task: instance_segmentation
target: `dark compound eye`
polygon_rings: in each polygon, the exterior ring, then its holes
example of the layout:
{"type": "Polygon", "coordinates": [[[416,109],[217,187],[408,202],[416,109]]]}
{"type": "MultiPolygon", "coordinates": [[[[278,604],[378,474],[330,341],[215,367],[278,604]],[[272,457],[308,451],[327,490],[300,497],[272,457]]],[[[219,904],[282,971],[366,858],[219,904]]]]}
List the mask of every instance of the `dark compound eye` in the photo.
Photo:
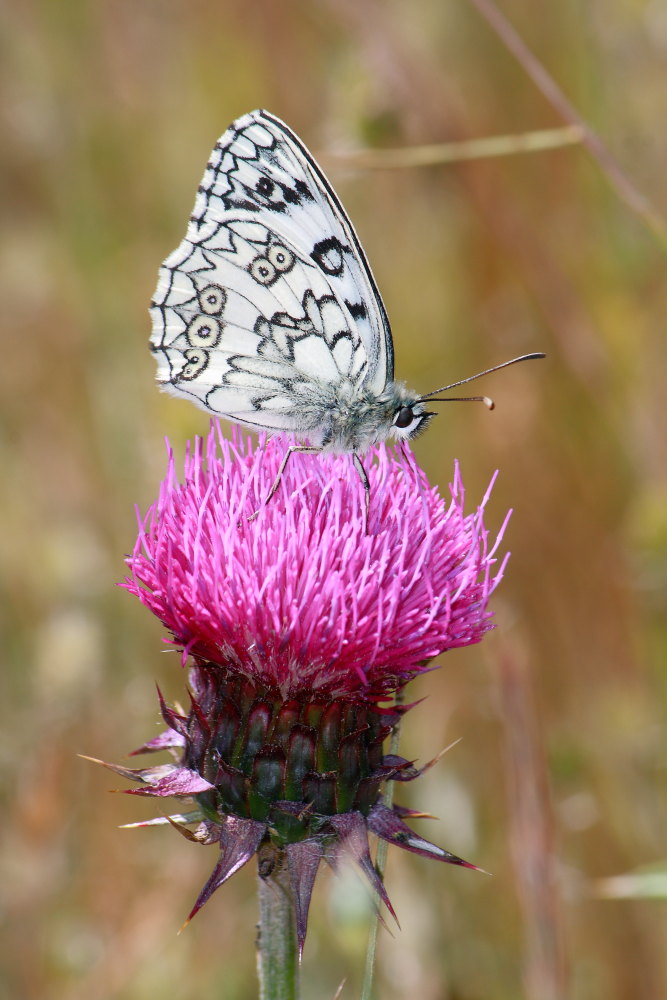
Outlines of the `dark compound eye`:
{"type": "Polygon", "coordinates": [[[400,408],[394,420],[394,426],[401,428],[406,428],[410,426],[415,419],[415,415],[413,412],[411,407],[405,406],[400,408]]]}

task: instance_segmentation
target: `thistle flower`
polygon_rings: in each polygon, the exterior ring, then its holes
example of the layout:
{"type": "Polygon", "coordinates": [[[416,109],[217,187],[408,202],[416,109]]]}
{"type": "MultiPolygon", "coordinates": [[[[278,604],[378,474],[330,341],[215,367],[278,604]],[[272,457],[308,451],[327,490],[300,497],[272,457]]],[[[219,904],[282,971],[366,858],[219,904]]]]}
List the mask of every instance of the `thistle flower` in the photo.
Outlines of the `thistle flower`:
{"type": "Polygon", "coordinates": [[[417,813],[382,803],[383,782],[413,780],[420,772],[410,761],[383,751],[383,744],[406,709],[386,702],[435,657],[448,650],[478,642],[493,625],[487,603],[504,570],[494,557],[503,529],[492,545],[482,519],[488,492],[474,514],[464,515],[464,489],[456,466],[448,504],[428,482],[409,452],[379,446],[367,462],[371,502],[366,525],[363,489],[346,456],[292,456],[273,500],[263,506],[285,450],[274,438],[255,448],[239,433],[226,440],[214,422],[205,449],[200,439],[186,457],[183,483],[177,481],[172,453],[159,497],[142,521],[124,586],[156,614],[190,666],[189,710],[180,712],[160,701],[167,730],[134,753],[171,750],[175,763],[134,770],[113,766],[114,770],[140,783],[134,794],[194,799],[192,811],[163,818],[196,843],[220,845],[219,861],[193,907],[190,918],[227,879],[257,852],[261,876],[268,877],[276,864],[286,870],[294,904],[299,948],[303,947],[311,890],[322,857],[335,867],[344,855],[351,855],[392,913],[391,905],[369,854],[368,831],[411,852],[459,865],[475,867],[416,835],[404,821],[417,813]]]}

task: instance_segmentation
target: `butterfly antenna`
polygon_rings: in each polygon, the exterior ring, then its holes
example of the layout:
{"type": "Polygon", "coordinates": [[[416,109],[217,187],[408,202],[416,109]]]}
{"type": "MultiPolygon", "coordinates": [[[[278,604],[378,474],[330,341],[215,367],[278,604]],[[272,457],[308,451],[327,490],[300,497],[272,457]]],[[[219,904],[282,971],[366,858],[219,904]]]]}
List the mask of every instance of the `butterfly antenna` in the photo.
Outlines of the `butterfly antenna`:
{"type": "Polygon", "coordinates": [[[475,380],[481,377],[520,362],[535,359],[546,358],[542,351],[523,355],[487,369],[469,377],[439,388],[419,397],[418,402],[428,401],[432,402],[457,401],[476,401],[483,402],[489,409],[493,409],[495,405],[492,399],[487,396],[459,397],[452,397],[436,398],[438,393],[443,392],[475,380]]]}
{"type": "Polygon", "coordinates": [[[474,396],[470,397],[428,397],[428,402],[438,402],[455,401],[459,402],[474,401],[482,402],[489,410],[493,410],[495,407],[495,403],[493,399],[487,396],[474,396]]]}

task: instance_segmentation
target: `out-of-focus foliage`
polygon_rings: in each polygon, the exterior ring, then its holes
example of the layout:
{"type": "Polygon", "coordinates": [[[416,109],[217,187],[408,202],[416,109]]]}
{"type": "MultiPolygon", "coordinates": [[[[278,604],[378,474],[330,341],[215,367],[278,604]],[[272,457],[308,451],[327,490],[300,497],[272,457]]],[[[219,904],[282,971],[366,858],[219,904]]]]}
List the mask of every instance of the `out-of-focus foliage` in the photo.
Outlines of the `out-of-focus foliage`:
{"type": "MultiPolygon", "coordinates": [[[[179,938],[175,935],[215,857],[166,830],[119,831],[116,825],[155,813],[152,804],[107,793],[114,780],[76,758],[78,751],[116,760],[157,725],[154,679],[171,699],[185,697],[177,655],[162,655],[158,623],[115,585],[134,537],[134,502],[146,508],[164,471],[163,434],[182,442],[207,428],[207,416],[156,391],[147,343],[147,307],[160,261],[180,241],[209,148],[235,115],[262,105],[284,118],[321,157],[360,231],[393,323],[399,376],[424,391],[523,351],[547,350],[549,360],[508,370],[484,384],[498,407],[446,406],[415,450],[430,477],[446,485],[458,456],[473,504],[497,466],[502,470],[490,512],[516,508],[507,538],[514,555],[495,603],[500,628],[479,648],[448,653],[441,670],[414,683],[409,696],[427,698],[406,720],[401,751],[424,761],[457,736],[465,739],[398,801],[436,813],[424,834],[496,874],[492,878],[390,853],[388,882],[403,930],[381,935],[377,994],[385,1000],[496,1000],[566,996],[583,1000],[654,999],[667,994],[665,909],[655,899],[601,899],[599,881],[665,859],[665,776],[667,449],[665,409],[667,287],[664,251],[615,195],[589,155],[579,147],[453,166],[367,173],[336,170],[327,149],[428,143],[557,126],[558,118],[472,7],[465,3],[328,0],[68,0],[28,0],[3,7],[1,72],[3,109],[1,287],[2,648],[0,758],[4,775],[0,997],[30,1000],[133,1000],[255,997],[253,872],[242,871],[179,938]]],[[[545,4],[508,0],[502,5],[528,43],[665,218],[667,12],[658,0],[545,4]]],[[[303,971],[305,1000],[330,999],[345,974],[344,997],[357,997],[365,943],[366,911],[353,882],[324,878],[316,891],[303,971]]]]}

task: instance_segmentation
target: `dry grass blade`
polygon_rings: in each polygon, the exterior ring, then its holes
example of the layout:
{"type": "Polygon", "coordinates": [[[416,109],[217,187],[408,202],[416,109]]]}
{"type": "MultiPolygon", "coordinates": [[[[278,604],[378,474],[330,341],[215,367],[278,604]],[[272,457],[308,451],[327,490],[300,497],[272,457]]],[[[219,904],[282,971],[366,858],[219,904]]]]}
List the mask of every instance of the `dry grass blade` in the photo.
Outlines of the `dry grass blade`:
{"type": "Polygon", "coordinates": [[[362,169],[400,169],[440,165],[465,161],[544,151],[582,143],[585,133],[580,125],[569,125],[561,128],[538,130],[519,134],[495,136],[469,140],[414,146],[392,149],[372,149],[353,151],[328,151],[321,159],[330,161],[337,166],[346,166],[362,169]]]}
{"type": "Polygon", "coordinates": [[[566,121],[582,130],[582,142],[591,153],[622,200],[639,216],[643,219],[660,242],[667,250],[667,227],[657,211],[643,193],[638,190],[598,135],[579,113],[550,74],[529,48],[505,16],[491,0],[469,0],[493,29],[551,105],[566,121]]]}
{"type": "Polygon", "coordinates": [[[523,912],[524,940],[523,974],[527,995],[535,1000],[555,1000],[568,994],[568,975],[565,957],[562,909],[558,889],[554,825],[546,763],[542,746],[528,665],[519,651],[508,648],[500,658],[498,666],[498,689],[505,742],[505,769],[511,828],[511,846],[519,904],[523,912]]]}

